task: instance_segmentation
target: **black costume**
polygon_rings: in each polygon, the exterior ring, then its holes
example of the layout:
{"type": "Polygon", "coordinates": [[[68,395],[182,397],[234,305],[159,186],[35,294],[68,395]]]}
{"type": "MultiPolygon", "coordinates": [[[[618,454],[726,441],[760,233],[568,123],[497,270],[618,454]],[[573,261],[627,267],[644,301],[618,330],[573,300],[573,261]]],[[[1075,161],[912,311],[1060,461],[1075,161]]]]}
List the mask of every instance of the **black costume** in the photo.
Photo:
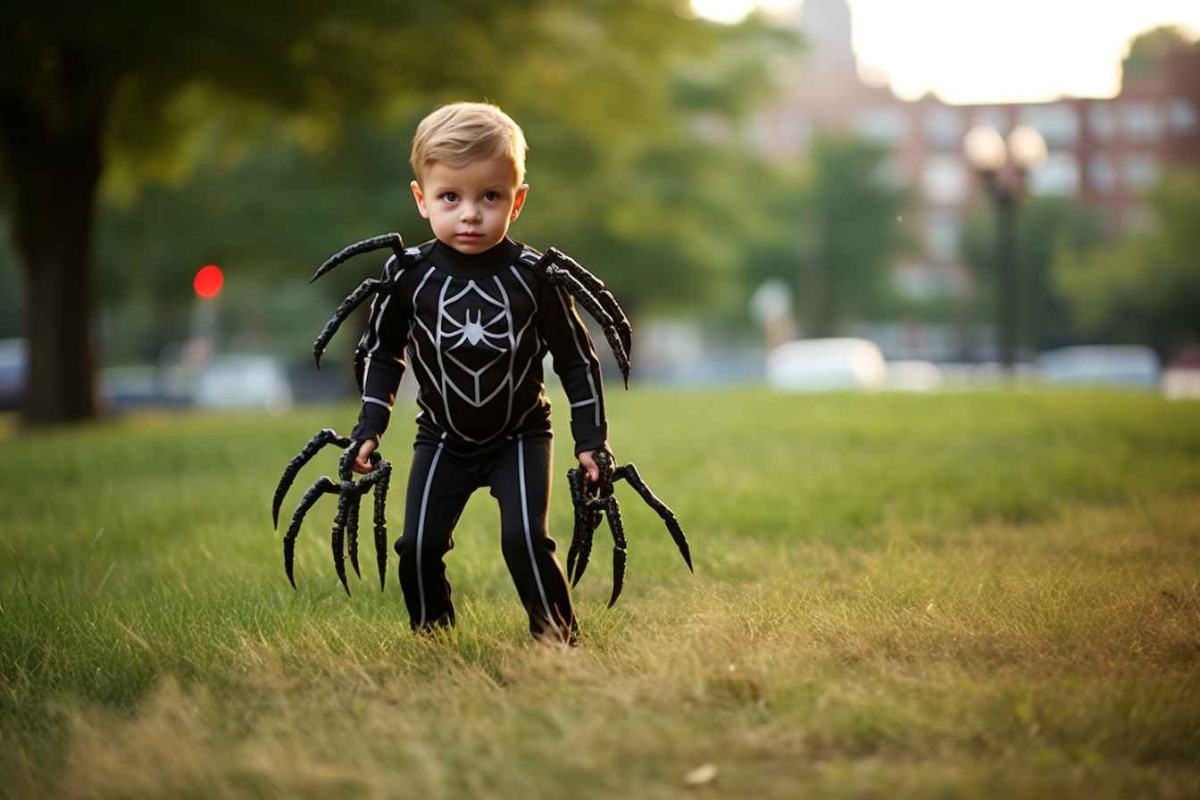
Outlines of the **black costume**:
{"type": "Polygon", "coordinates": [[[387,427],[397,388],[409,356],[418,382],[418,432],[407,494],[404,535],[397,543],[400,578],[413,628],[452,624],[455,618],[442,558],[452,546],[452,531],[472,491],[486,484],[500,504],[502,549],[536,637],[551,632],[561,640],[573,636],[575,622],[568,589],[546,529],[551,467],[550,404],[544,392],[542,360],[549,351],[570,403],[575,454],[605,448],[607,432],[600,367],[596,352],[567,292],[547,282],[530,269],[541,254],[507,239],[484,253],[467,256],[435,240],[388,259],[382,279],[388,286],[373,299],[367,327],[359,346],[356,367],[363,405],[352,440],[379,439],[387,427]]]}

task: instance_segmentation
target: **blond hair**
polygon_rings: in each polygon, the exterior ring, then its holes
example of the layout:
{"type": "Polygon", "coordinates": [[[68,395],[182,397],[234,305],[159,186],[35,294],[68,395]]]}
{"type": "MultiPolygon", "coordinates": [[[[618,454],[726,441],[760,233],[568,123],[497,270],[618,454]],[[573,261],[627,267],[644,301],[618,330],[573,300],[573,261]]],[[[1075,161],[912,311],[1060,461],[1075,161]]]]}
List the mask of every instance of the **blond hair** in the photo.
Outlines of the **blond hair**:
{"type": "Polygon", "coordinates": [[[506,158],[515,168],[517,185],[523,181],[527,146],[523,131],[516,122],[496,106],[489,103],[460,102],[438,107],[419,123],[412,144],[410,163],[418,182],[422,181],[424,170],[434,163],[443,163],[453,167],[460,167],[476,160],[499,157],[506,158]]]}

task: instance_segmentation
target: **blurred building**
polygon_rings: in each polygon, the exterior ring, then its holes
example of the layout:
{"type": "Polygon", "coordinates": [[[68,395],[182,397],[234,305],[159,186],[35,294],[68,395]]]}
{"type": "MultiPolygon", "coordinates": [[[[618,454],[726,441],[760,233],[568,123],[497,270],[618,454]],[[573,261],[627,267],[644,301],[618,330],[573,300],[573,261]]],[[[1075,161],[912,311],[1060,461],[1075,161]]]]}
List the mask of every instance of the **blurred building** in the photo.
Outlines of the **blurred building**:
{"type": "Polygon", "coordinates": [[[963,154],[962,137],[972,126],[986,123],[1004,133],[1022,123],[1040,130],[1050,151],[1047,160],[1029,175],[1033,194],[1066,196],[1103,214],[1111,232],[1122,233],[1146,224],[1146,212],[1138,196],[1175,165],[1200,166],[1200,50],[1194,47],[1164,52],[1150,64],[1132,71],[1127,61],[1120,93],[1114,98],[1065,98],[1043,103],[951,105],[930,94],[912,102],[899,98],[885,85],[873,85],[861,78],[852,45],[852,20],[847,0],[805,0],[798,14],[781,18],[781,23],[798,27],[810,46],[803,65],[787,68],[780,100],[755,121],[749,134],[757,147],[777,160],[804,156],[814,135],[821,132],[848,133],[882,144],[894,153],[887,166],[887,178],[913,188],[917,202],[908,216],[923,250],[917,259],[897,266],[897,283],[908,296],[927,297],[958,293],[966,287],[967,273],[957,251],[965,214],[983,195],[963,154]]]}

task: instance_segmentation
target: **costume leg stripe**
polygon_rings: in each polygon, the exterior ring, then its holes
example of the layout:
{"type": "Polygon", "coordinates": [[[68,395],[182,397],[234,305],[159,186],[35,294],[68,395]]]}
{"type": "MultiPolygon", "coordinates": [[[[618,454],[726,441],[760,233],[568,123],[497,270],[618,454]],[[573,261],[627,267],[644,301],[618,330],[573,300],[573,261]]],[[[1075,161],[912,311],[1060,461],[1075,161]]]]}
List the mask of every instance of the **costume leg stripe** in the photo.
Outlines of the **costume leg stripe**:
{"type": "Polygon", "coordinates": [[[521,495],[523,524],[525,537],[535,580],[539,595],[545,609],[548,621],[561,640],[563,637],[551,611],[544,589],[537,563],[530,530],[525,474],[525,465],[523,441],[523,437],[518,436],[519,480],[521,495]]]}
{"type": "Polygon", "coordinates": [[[418,627],[424,626],[426,620],[426,603],[423,582],[422,557],[422,546],[428,499],[436,468],[442,452],[447,433],[443,432],[442,436],[429,469],[423,493],[418,525],[416,555],[416,565],[420,603],[420,616],[418,627]]]}

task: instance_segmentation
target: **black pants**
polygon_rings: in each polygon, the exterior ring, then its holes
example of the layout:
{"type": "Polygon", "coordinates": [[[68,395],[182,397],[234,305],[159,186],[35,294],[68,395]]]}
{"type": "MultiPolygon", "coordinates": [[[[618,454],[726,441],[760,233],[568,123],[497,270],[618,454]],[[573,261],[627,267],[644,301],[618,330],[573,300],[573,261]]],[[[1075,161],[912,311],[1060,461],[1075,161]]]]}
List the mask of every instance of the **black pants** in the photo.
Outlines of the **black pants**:
{"type": "Polygon", "coordinates": [[[555,555],[555,544],[546,531],[552,454],[549,436],[519,436],[469,456],[457,455],[446,448],[444,440],[435,444],[419,440],[415,446],[407,493],[404,534],[394,545],[399,557],[399,577],[413,629],[453,625],[455,621],[450,585],[446,578],[444,556],[453,546],[453,531],[469,497],[478,488],[488,485],[500,508],[502,553],[529,618],[530,630],[535,637],[575,641],[576,625],[567,584],[555,555]]]}

